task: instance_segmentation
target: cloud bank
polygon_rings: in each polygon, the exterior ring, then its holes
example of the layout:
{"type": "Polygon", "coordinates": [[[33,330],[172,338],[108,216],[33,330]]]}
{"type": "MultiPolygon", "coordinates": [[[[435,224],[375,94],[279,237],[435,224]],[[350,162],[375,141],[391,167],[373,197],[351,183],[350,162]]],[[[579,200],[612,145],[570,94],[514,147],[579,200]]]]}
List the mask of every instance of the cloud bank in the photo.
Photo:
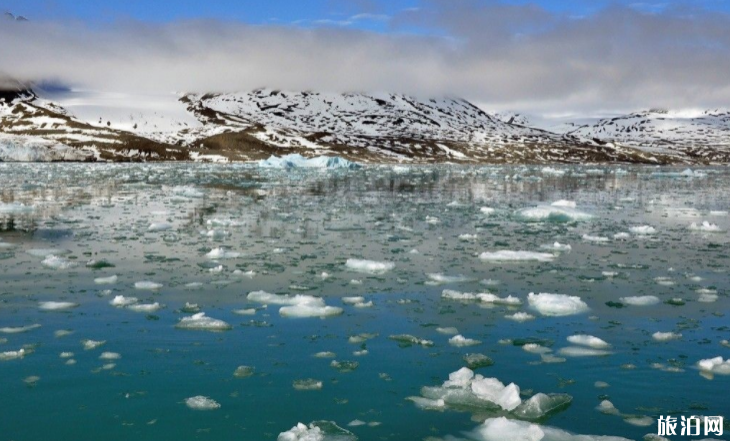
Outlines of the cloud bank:
{"type": "Polygon", "coordinates": [[[406,11],[390,19],[390,33],[375,33],[335,27],[307,29],[294,26],[260,26],[218,21],[190,21],[161,24],[119,22],[103,27],[71,22],[0,22],[0,74],[27,82],[55,81],[74,87],[114,91],[149,91],[225,92],[267,87],[294,90],[397,92],[425,96],[458,96],[499,109],[527,110],[538,113],[621,111],[650,107],[701,108],[730,106],[730,15],[694,10],[668,9],[654,15],[623,7],[613,7],[588,17],[578,18],[552,13],[537,6],[515,6],[493,1],[465,0],[427,0],[422,8],[406,11]],[[405,34],[404,29],[420,29],[418,33],[405,34]]]}

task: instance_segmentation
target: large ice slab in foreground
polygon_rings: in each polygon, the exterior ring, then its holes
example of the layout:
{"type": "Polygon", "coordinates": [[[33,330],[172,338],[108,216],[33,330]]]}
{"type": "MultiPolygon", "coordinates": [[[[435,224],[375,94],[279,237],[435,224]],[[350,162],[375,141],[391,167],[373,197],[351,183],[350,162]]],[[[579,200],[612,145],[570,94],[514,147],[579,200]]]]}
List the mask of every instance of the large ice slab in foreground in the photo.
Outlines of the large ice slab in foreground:
{"type": "Polygon", "coordinates": [[[282,169],[303,168],[338,169],[348,169],[353,170],[361,168],[361,165],[350,161],[340,157],[332,157],[322,156],[310,158],[306,158],[299,154],[290,154],[280,157],[272,156],[268,159],[259,161],[258,166],[266,168],[278,168],[282,169]]]}

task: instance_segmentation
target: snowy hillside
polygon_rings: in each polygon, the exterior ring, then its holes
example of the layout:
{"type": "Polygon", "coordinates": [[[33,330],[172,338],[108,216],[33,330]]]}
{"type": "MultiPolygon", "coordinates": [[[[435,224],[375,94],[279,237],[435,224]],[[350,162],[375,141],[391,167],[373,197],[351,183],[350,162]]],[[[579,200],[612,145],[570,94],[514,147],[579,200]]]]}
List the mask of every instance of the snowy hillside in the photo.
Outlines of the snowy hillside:
{"type": "Polygon", "coordinates": [[[725,162],[730,150],[730,110],[718,110],[695,112],[680,112],[652,110],[613,118],[603,119],[594,124],[582,126],[567,133],[586,139],[617,143],[651,152],[663,154],[679,154],[700,159],[725,162]]]}
{"type": "MultiPolygon", "coordinates": [[[[30,160],[141,161],[155,160],[252,161],[290,154],[339,156],[356,162],[463,163],[559,163],[624,162],[660,164],[686,162],[727,161],[727,154],[699,156],[672,148],[646,148],[642,142],[607,143],[613,134],[594,136],[587,127],[564,135],[529,127],[529,120],[518,114],[491,115],[463,99],[421,99],[395,94],[343,94],[304,92],[286,92],[264,89],[247,93],[188,95],[177,94],[139,95],[102,93],[75,90],[31,91],[18,88],[0,93],[0,161],[30,160]]],[[[719,145],[721,139],[700,131],[719,145]]],[[[721,118],[713,113],[705,118],[721,118]]]]}

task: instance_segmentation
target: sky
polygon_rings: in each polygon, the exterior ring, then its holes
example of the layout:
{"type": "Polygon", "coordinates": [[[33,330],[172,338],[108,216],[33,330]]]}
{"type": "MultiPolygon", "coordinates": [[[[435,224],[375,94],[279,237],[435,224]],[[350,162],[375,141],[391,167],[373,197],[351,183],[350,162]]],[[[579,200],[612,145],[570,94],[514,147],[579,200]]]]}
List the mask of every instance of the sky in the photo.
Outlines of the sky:
{"type": "Polygon", "coordinates": [[[56,84],[70,87],[132,92],[173,89],[188,92],[227,92],[264,87],[331,91],[396,92],[424,96],[458,96],[498,110],[511,110],[549,115],[619,112],[653,107],[682,108],[730,107],[730,0],[265,0],[105,0],[0,0],[0,10],[27,17],[29,22],[0,21],[0,77],[33,83],[56,84]]]}

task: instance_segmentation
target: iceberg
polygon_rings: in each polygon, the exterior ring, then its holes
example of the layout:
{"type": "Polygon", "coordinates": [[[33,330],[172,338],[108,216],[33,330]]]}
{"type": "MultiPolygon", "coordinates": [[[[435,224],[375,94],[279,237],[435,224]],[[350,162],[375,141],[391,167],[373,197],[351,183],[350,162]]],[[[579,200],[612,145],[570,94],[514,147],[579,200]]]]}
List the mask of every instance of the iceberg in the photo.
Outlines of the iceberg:
{"type": "Polygon", "coordinates": [[[265,168],[288,169],[302,168],[311,169],[343,169],[356,170],[363,167],[359,164],[340,157],[331,157],[323,156],[307,158],[299,154],[290,154],[280,157],[272,156],[267,159],[258,162],[259,167],[265,168]]]}

